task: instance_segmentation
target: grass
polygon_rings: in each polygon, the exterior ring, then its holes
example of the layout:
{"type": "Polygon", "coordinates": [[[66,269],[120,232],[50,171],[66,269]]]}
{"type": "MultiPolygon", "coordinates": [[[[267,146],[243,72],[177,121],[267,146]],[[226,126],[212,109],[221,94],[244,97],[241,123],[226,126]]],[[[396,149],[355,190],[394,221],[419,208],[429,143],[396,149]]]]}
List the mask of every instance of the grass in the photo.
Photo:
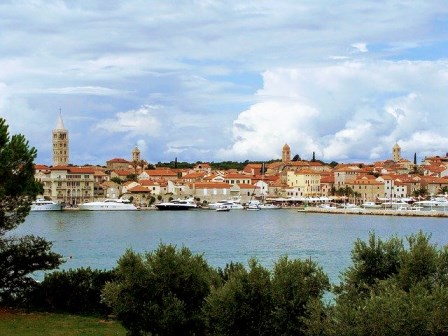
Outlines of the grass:
{"type": "Polygon", "coordinates": [[[0,310],[0,335],[5,336],[76,336],[122,336],[126,335],[125,329],[116,321],[111,320],[107,321],[98,318],[64,314],[42,313],[25,313],[20,311],[4,310],[0,310]]]}

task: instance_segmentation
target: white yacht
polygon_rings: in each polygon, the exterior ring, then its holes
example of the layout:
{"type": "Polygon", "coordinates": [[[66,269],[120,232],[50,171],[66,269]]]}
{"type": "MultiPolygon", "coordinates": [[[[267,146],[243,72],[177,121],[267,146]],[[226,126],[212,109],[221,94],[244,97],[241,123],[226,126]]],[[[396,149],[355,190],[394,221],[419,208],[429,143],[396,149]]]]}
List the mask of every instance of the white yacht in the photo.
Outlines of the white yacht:
{"type": "Polygon", "coordinates": [[[356,204],[348,203],[343,203],[338,206],[339,208],[348,209],[359,209],[359,208],[356,204]]]}
{"type": "Polygon", "coordinates": [[[154,205],[160,210],[186,210],[198,208],[198,207],[194,199],[190,198],[191,199],[187,199],[181,200],[182,199],[173,200],[168,202],[164,202],[156,204],[154,205]]]}
{"type": "Polygon", "coordinates": [[[279,205],[271,203],[261,203],[258,205],[261,210],[269,210],[279,209],[283,208],[279,205]]]}
{"type": "Polygon", "coordinates": [[[237,201],[231,200],[222,200],[217,202],[208,204],[207,208],[212,210],[216,210],[223,207],[223,206],[228,207],[232,210],[241,210],[245,208],[237,201]]]}
{"type": "Polygon", "coordinates": [[[410,206],[410,204],[401,200],[396,200],[398,201],[388,201],[381,204],[381,208],[390,208],[396,210],[400,208],[401,210],[410,206]]]}
{"type": "Polygon", "coordinates": [[[228,211],[232,210],[230,203],[228,204],[223,204],[217,208],[216,209],[215,211],[220,212],[230,212],[228,211]]]}
{"type": "Polygon", "coordinates": [[[371,201],[367,201],[365,202],[360,206],[367,209],[381,208],[381,205],[371,201]]]}
{"type": "Polygon", "coordinates": [[[61,203],[57,203],[53,201],[42,199],[44,198],[39,198],[32,202],[31,207],[31,211],[58,211],[62,210],[62,205],[61,203]]]}
{"type": "Polygon", "coordinates": [[[429,200],[418,201],[413,203],[414,205],[419,206],[426,208],[444,208],[448,207],[448,199],[443,197],[436,197],[438,198],[433,198],[429,200]]]}
{"type": "Polygon", "coordinates": [[[83,203],[78,205],[79,210],[100,211],[114,211],[123,210],[128,211],[137,210],[139,209],[128,200],[122,199],[107,199],[103,201],[98,201],[83,203]]]}
{"type": "Polygon", "coordinates": [[[269,210],[280,209],[283,208],[279,205],[278,205],[271,203],[265,203],[261,202],[258,200],[252,200],[248,202],[245,209],[248,210],[269,210]]]}

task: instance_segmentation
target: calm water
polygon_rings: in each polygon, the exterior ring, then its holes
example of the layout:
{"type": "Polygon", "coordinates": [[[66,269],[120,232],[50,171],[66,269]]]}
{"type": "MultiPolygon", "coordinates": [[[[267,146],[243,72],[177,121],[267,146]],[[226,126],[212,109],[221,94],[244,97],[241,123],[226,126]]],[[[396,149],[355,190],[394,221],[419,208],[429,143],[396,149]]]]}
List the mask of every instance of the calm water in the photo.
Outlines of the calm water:
{"type": "Polygon", "coordinates": [[[311,258],[320,264],[333,282],[337,282],[339,274],[350,264],[350,252],[357,237],[366,240],[370,231],[374,231],[380,237],[387,238],[395,234],[403,237],[421,230],[432,235],[432,242],[441,245],[448,245],[448,218],[427,218],[300,213],[292,209],[279,210],[218,212],[203,210],[179,211],[90,212],[74,211],[31,213],[25,222],[14,231],[18,234],[33,234],[41,236],[53,242],[53,250],[65,256],[68,261],[61,267],[65,269],[91,266],[98,269],[109,269],[114,267],[118,258],[129,248],[139,253],[154,250],[161,243],[169,243],[190,248],[195,253],[202,253],[210,265],[223,268],[230,261],[240,261],[246,264],[250,257],[255,257],[266,267],[271,267],[279,257],[285,254],[292,258],[311,258]]]}

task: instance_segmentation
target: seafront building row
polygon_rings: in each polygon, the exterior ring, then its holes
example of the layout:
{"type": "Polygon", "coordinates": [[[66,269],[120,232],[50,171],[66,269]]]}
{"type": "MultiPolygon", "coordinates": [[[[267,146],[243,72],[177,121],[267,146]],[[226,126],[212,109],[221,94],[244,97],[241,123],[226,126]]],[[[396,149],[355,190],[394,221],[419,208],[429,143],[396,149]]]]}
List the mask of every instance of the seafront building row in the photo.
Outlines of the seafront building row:
{"type": "Polygon", "coordinates": [[[292,160],[290,147],[286,144],[282,147],[281,160],[264,165],[260,164],[247,164],[243,170],[213,170],[209,163],[198,163],[191,169],[172,169],[160,167],[149,169],[147,163],[141,159],[139,148],[134,148],[131,153],[131,159],[114,158],[106,162],[106,166],[77,166],[69,165],[69,138],[60,114],[59,119],[53,133],[53,166],[36,164],[35,169],[35,178],[43,183],[44,191],[42,197],[70,205],[109,198],[127,198],[140,205],[148,204],[151,199],[165,200],[171,197],[176,198],[194,197],[201,201],[214,202],[221,199],[237,197],[244,203],[253,198],[297,199],[341,196],[344,190],[350,189],[359,202],[371,201],[376,202],[381,199],[412,197],[424,189],[427,195],[434,195],[448,191],[448,155],[427,157],[418,165],[401,157],[401,149],[397,143],[392,147],[392,158],[370,164],[359,163],[339,164],[333,167],[316,160],[292,160]]]}

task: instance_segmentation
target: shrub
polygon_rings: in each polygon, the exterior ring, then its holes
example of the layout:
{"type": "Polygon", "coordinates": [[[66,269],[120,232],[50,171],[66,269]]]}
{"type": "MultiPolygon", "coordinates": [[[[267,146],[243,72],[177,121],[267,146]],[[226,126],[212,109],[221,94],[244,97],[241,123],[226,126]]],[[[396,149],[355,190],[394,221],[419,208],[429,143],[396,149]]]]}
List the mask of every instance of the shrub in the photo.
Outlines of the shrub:
{"type": "Polygon", "coordinates": [[[112,308],[118,319],[131,335],[141,335],[145,334],[158,335],[201,335],[204,331],[204,323],[201,310],[204,300],[209,293],[212,284],[217,283],[217,273],[206,262],[201,255],[193,255],[190,250],[184,247],[179,250],[174,246],[161,244],[157,250],[143,256],[128,250],[118,261],[117,273],[118,277],[116,281],[106,284],[103,293],[105,302],[112,308]]]}
{"type": "Polygon", "coordinates": [[[106,282],[113,281],[116,277],[114,271],[107,271],[93,270],[89,268],[74,269],[76,270],[60,271],[54,272],[45,276],[44,280],[35,290],[32,301],[35,308],[50,311],[86,314],[107,315],[112,311],[106,304],[101,301],[101,292],[106,282]]]}

